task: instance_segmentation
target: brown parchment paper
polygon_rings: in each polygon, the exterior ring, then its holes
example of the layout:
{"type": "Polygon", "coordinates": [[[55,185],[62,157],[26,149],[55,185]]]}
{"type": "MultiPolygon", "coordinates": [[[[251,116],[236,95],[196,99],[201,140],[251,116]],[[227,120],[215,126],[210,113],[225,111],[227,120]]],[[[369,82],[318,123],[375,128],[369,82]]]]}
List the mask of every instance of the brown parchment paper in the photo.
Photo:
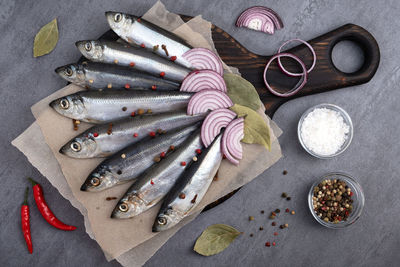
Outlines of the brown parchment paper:
{"type": "MultiPolygon", "coordinates": [[[[45,140],[57,160],[74,197],[87,211],[87,217],[95,238],[109,259],[116,257],[127,265],[134,262],[136,251],[145,250],[152,251],[151,255],[176,231],[186,222],[183,222],[167,234],[155,234],[151,232],[151,226],[159,206],[154,207],[147,212],[135,218],[119,221],[108,218],[116,202],[106,201],[105,197],[112,196],[120,197],[130,184],[121,185],[103,192],[96,193],[80,192],[79,187],[93,168],[99,163],[102,159],[91,159],[83,160],[71,159],[58,153],[59,148],[78,133],[72,130],[72,121],[57,114],[49,108],[48,104],[51,100],[82,89],[73,85],[69,85],[34,105],[32,109],[43,134],[45,140]],[[154,249],[148,249],[147,245],[154,249]],[[130,252],[123,255],[126,251],[130,252]]],[[[261,108],[260,112],[274,131],[271,151],[267,152],[262,146],[244,144],[244,158],[239,166],[235,167],[225,161],[221,164],[218,181],[214,182],[195,213],[202,209],[205,205],[232,191],[253,179],[278,160],[281,156],[280,148],[275,136],[281,133],[279,128],[265,116],[261,108]]],[[[179,20],[177,15],[167,12],[162,4],[159,2],[143,16],[148,20],[165,28],[166,25],[177,27],[174,32],[182,37],[194,46],[212,48],[210,24],[198,16],[186,24],[179,20]],[[196,45],[196,40],[208,40],[209,46],[201,45],[196,45]],[[195,25],[198,35],[187,25],[195,25]],[[156,17],[158,22],[150,19],[156,17]],[[199,33],[206,30],[206,33],[199,33]],[[165,21],[160,23],[160,19],[165,21]]],[[[81,123],[79,131],[84,131],[89,125],[81,123]]],[[[24,146],[30,146],[30,142],[26,142],[24,146]]],[[[194,215],[188,220],[193,219],[194,215]]]]}

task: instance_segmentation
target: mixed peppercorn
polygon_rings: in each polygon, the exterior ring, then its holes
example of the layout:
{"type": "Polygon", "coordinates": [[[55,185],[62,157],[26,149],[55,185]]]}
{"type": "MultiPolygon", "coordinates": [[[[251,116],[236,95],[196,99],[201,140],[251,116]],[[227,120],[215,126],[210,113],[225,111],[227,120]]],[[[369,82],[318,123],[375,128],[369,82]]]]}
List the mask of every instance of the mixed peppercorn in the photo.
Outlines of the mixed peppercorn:
{"type": "Polygon", "coordinates": [[[313,206],[314,210],[318,217],[319,217],[326,222],[329,222],[337,224],[341,221],[346,221],[350,215],[352,211],[353,207],[353,198],[352,200],[353,193],[350,187],[346,183],[346,182],[339,179],[331,179],[333,180],[325,179],[315,187],[313,191],[313,206]]]}

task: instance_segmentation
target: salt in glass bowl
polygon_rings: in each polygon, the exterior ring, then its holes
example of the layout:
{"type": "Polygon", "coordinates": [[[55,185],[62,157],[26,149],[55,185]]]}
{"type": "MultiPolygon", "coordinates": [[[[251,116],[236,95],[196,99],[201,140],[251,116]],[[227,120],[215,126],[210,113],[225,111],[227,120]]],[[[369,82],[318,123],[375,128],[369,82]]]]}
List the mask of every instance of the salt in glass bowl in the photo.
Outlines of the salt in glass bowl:
{"type": "Polygon", "coordinates": [[[339,172],[329,173],[320,178],[312,185],[308,194],[308,203],[309,209],[311,213],[317,222],[326,227],[333,229],[343,229],[355,223],[359,218],[362,212],[364,207],[365,201],[364,193],[360,185],[354,178],[347,174],[339,172]],[[351,198],[353,201],[352,205],[353,209],[346,221],[341,221],[337,223],[327,222],[318,216],[314,210],[313,203],[313,198],[314,188],[325,179],[331,180],[336,179],[343,180],[351,190],[353,194],[351,198]]]}
{"type": "Polygon", "coordinates": [[[299,141],[303,148],[311,155],[317,158],[322,159],[327,159],[332,158],[342,153],[347,149],[351,142],[353,137],[353,126],[352,121],[350,117],[347,112],[338,106],[331,104],[324,103],[312,107],[305,111],[299,120],[297,132],[299,141]],[[301,128],[305,118],[309,113],[318,108],[325,108],[338,112],[341,116],[346,124],[349,126],[349,132],[346,136],[346,140],[345,141],[337,152],[333,154],[327,155],[321,155],[316,153],[308,148],[304,143],[301,136],[301,128]]]}

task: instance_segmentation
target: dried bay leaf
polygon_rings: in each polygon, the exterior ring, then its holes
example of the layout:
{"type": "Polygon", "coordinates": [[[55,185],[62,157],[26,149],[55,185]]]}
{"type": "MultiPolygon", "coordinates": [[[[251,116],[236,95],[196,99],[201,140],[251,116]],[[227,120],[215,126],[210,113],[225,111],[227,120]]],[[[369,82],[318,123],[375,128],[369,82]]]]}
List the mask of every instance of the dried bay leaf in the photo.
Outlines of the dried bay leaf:
{"type": "Polygon", "coordinates": [[[36,35],[34,41],[33,53],[34,57],[37,57],[45,55],[51,52],[55,47],[58,41],[59,35],[58,30],[57,19],[55,19],[50,22],[41,28],[37,34],[36,35]]]}
{"type": "Polygon", "coordinates": [[[264,146],[269,151],[271,146],[270,133],[270,129],[266,123],[258,113],[251,109],[247,107],[236,104],[229,108],[236,113],[240,117],[245,116],[244,125],[244,137],[241,142],[252,144],[260,144],[264,146]]]}
{"type": "Polygon", "coordinates": [[[236,74],[227,73],[223,76],[228,90],[227,94],[235,104],[239,104],[250,108],[257,111],[260,107],[260,99],[258,94],[254,86],[248,81],[240,76],[236,74]]]}
{"type": "Polygon", "coordinates": [[[217,254],[221,252],[225,249],[242,233],[233,227],[223,224],[215,224],[208,227],[204,230],[200,236],[196,241],[194,248],[194,251],[204,256],[209,256],[217,254]]]}

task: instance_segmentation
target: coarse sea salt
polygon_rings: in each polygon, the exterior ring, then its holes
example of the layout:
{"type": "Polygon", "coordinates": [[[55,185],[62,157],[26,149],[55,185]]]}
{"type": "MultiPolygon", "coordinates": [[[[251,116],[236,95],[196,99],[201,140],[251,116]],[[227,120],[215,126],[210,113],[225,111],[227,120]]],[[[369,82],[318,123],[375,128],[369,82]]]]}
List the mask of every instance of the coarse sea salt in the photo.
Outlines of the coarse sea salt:
{"type": "Polygon", "coordinates": [[[326,108],[316,108],[307,115],[304,119],[301,126],[300,133],[303,144],[310,150],[316,154],[323,156],[327,156],[332,155],[339,151],[346,140],[350,129],[339,112],[326,108]]]}

